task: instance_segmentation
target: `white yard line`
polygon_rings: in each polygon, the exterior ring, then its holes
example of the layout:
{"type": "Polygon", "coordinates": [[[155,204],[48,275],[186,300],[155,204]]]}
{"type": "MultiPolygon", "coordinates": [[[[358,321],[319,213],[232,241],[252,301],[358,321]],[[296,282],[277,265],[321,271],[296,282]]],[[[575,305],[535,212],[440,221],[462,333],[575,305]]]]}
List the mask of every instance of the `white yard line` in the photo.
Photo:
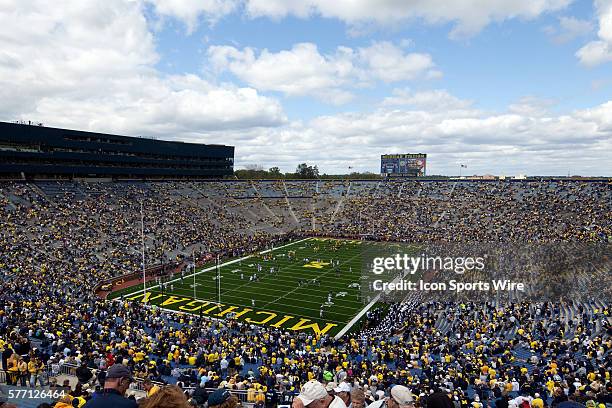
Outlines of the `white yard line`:
{"type": "MultiPolygon", "coordinates": [[[[263,306],[264,308],[270,304],[275,303],[275,302],[284,298],[302,288],[301,286],[296,286],[294,289],[277,299],[277,300],[270,302],[267,303],[263,306]]],[[[338,266],[340,266],[344,265],[353,259],[361,255],[360,251],[358,254],[340,263],[338,266]]],[[[317,279],[322,278],[322,277],[327,275],[330,273],[336,271],[333,268],[328,271],[320,275],[317,275],[317,279]]],[[[327,253],[331,251],[329,251],[324,251],[324,253],[327,253]]]]}
{"type": "Polygon", "coordinates": [[[348,322],[344,328],[343,327],[334,338],[336,341],[340,338],[356,323],[365,315],[380,298],[380,294],[379,294],[367,305],[352,319],[348,322]]]}
{"type": "MultiPolygon", "coordinates": [[[[172,283],[197,275],[216,269],[218,267],[215,265],[210,267],[209,267],[188,275],[174,279],[164,283],[172,283]]],[[[309,237],[294,242],[262,251],[258,252],[261,254],[270,252],[273,250],[279,249],[300,243],[312,239],[309,237]]],[[[254,256],[254,254],[251,254],[244,257],[232,260],[219,265],[217,266],[220,268],[248,259],[254,256]]],[[[145,290],[143,289],[133,292],[129,293],[130,296],[141,293],[145,290]]],[[[161,285],[156,285],[147,288],[147,291],[155,288],[159,288],[161,285]]]]}

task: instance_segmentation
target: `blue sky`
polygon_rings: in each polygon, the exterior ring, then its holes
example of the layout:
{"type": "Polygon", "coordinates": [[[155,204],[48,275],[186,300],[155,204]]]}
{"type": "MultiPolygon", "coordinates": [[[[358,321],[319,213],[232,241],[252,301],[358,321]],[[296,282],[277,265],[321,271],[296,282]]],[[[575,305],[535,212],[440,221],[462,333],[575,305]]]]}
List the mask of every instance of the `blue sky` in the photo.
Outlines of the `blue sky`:
{"type": "Polygon", "coordinates": [[[467,163],[469,171],[480,174],[566,174],[568,170],[589,176],[612,173],[608,152],[612,150],[612,0],[493,0],[484,3],[471,0],[416,0],[405,5],[393,0],[292,0],[150,0],[66,1],[65,7],[49,12],[42,0],[26,0],[0,10],[0,22],[6,29],[0,40],[0,118],[43,121],[46,125],[151,137],[236,145],[236,168],[258,165],[292,171],[299,162],[312,162],[328,173],[343,172],[351,163],[356,170],[377,172],[380,153],[428,152],[430,173],[453,174],[459,163],[467,163]]]}
{"type": "MultiPolygon", "coordinates": [[[[596,25],[588,35],[578,35],[561,43],[555,43],[553,36],[546,31],[546,27],[559,28],[559,17],[568,16],[587,22],[595,19],[594,3],[583,1],[572,4],[562,11],[544,14],[536,19],[513,19],[489,25],[472,37],[457,40],[449,39],[452,23],[427,24],[418,21],[390,26],[373,26],[360,35],[352,35],[350,26],[338,19],[315,16],[305,19],[290,16],[276,21],[263,17],[251,19],[237,13],[225,16],[211,25],[202,19],[195,32],[188,32],[186,24],[180,20],[164,18],[162,23],[150,4],[147,14],[151,25],[162,25],[156,36],[157,48],[161,58],[156,66],[162,73],[177,74],[206,71],[209,66],[205,52],[210,45],[227,45],[239,48],[247,47],[274,52],[290,49],[294,44],[308,42],[316,44],[320,53],[333,53],[338,46],[365,47],[377,41],[389,41],[399,46],[404,42],[410,42],[403,49],[431,54],[436,65],[444,74],[441,78],[429,81],[400,81],[389,84],[381,83],[361,91],[355,100],[339,107],[324,103],[315,98],[294,96],[284,98],[283,105],[291,120],[305,119],[346,110],[359,111],[371,109],[372,105],[386,97],[394,88],[405,86],[415,90],[422,90],[443,88],[459,98],[474,100],[477,107],[487,110],[502,111],[510,104],[526,95],[554,100],[553,110],[562,113],[606,102],[612,88],[611,84],[594,91],[592,83],[610,79],[610,66],[605,64],[592,67],[583,67],[574,55],[587,38],[595,36],[596,25]]],[[[243,85],[249,85],[230,74],[224,73],[215,78],[220,81],[231,81],[243,85]]],[[[272,92],[274,96],[283,99],[282,93],[272,92]]]]}

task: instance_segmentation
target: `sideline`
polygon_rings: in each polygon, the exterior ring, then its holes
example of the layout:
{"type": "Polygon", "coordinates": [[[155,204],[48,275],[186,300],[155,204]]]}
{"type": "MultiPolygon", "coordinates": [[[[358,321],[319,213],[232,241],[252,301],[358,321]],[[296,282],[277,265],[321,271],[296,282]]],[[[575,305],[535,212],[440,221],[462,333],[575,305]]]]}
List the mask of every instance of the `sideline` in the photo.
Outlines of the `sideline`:
{"type": "MultiPolygon", "coordinates": [[[[193,277],[206,272],[217,269],[217,265],[215,265],[210,267],[202,269],[198,271],[188,275],[171,280],[164,283],[173,283],[189,277],[193,277]]],[[[262,254],[293,245],[312,239],[313,237],[303,238],[303,239],[286,244],[278,247],[274,247],[257,253],[262,254]]],[[[235,259],[218,265],[219,268],[227,266],[250,258],[254,256],[254,254],[251,254],[244,257],[235,259]]],[[[144,288],[134,292],[130,292],[123,295],[124,297],[142,293],[144,292],[144,288]]],[[[147,287],[147,291],[157,288],[159,289],[162,286],[158,284],[153,286],[147,287]]]]}
{"type": "MultiPolygon", "coordinates": [[[[382,293],[386,294],[392,292],[388,289],[381,292],[367,305],[352,319],[350,320],[344,328],[343,327],[333,339],[337,340],[342,337],[349,330],[370,310],[375,303],[377,303],[380,298],[382,293]]],[[[391,282],[394,283],[399,282],[405,278],[409,273],[408,271],[404,271],[404,272],[400,277],[399,275],[391,282]]]]}

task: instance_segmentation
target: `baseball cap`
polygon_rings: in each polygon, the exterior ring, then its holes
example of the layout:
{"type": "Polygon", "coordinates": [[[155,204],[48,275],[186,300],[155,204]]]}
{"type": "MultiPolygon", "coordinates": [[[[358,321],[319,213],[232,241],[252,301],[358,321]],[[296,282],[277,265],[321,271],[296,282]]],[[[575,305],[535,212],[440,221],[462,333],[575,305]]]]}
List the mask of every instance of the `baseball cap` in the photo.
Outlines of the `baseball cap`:
{"type": "Polygon", "coordinates": [[[131,373],[127,367],[122,364],[113,364],[108,370],[106,376],[106,378],[129,378],[130,380],[134,380],[131,373]]]}
{"type": "Polygon", "coordinates": [[[327,392],[332,392],[338,385],[337,383],[332,381],[333,382],[328,382],[325,386],[327,392]]]}
{"type": "Polygon", "coordinates": [[[334,388],[334,390],[336,393],[343,392],[351,392],[351,388],[349,384],[345,382],[341,382],[338,386],[334,388]]]}
{"type": "Polygon", "coordinates": [[[301,393],[297,396],[303,403],[305,407],[315,400],[320,399],[327,398],[328,394],[325,388],[321,383],[316,380],[309,380],[301,389],[301,393]]]}
{"type": "Polygon", "coordinates": [[[209,395],[208,400],[208,406],[215,406],[220,405],[224,402],[228,400],[231,396],[230,392],[226,389],[221,388],[214,391],[214,392],[209,395]]]}
{"type": "Polygon", "coordinates": [[[412,394],[408,388],[404,386],[400,385],[396,385],[391,388],[391,397],[401,406],[411,405],[414,404],[414,398],[412,394]]]}

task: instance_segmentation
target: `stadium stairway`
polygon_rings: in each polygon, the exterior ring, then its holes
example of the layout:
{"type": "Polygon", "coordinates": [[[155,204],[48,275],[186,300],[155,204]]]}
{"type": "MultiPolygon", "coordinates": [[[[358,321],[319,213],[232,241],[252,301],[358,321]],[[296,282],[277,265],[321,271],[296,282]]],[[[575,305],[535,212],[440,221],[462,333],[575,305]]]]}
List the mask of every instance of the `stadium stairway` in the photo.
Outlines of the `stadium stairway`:
{"type": "Polygon", "coordinates": [[[16,210],[17,208],[17,206],[6,196],[0,191],[0,200],[4,199],[7,203],[7,207],[11,209],[12,210],[16,210]]]}
{"type": "Polygon", "coordinates": [[[296,216],[296,215],[290,203],[289,198],[289,194],[285,183],[283,179],[282,181],[282,186],[284,193],[284,199],[287,206],[292,217],[296,224],[300,225],[300,222],[296,216]]]}
{"type": "Polygon", "coordinates": [[[31,207],[32,205],[30,202],[16,195],[10,193],[3,196],[9,200],[9,204],[12,204],[13,208],[17,208],[17,206],[31,207]]]}
{"type": "Polygon", "coordinates": [[[36,182],[37,186],[44,195],[44,196],[52,199],[63,196],[67,194],[73,194],[75,199],[81,200],[85,199],[85,195],[75,184],[71,183],[49,182],[36,182]]]}

